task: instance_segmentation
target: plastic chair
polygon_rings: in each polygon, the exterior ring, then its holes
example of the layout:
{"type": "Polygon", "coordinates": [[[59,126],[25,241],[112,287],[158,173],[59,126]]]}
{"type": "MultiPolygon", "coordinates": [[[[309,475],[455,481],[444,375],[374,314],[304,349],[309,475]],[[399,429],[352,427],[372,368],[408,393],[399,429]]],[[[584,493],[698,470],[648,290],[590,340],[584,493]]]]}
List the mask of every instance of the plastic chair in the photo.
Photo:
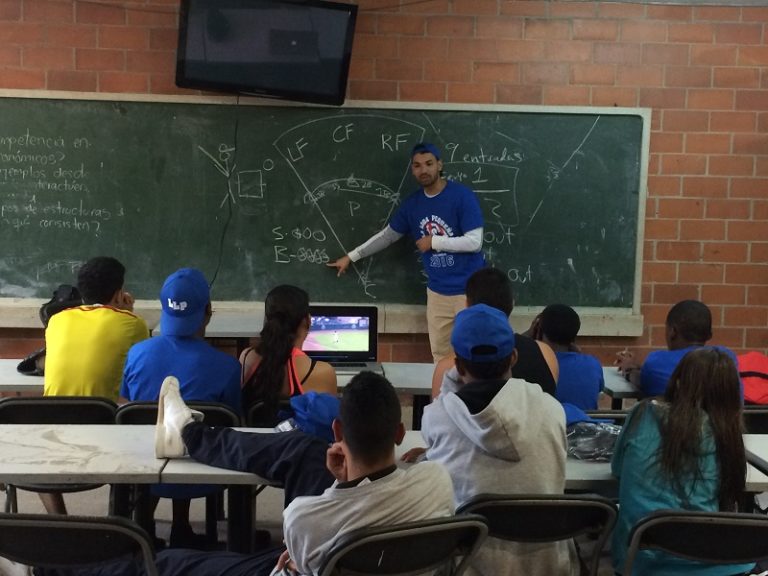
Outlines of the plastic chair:
{"type": "Polygon", "coordinates": [[[624,575],[631,576],[636,555],[642,550],[658,550],[683,558],[709,564],[735,564],[755,562],[768,558],[768,517],[763,515],[721,512],[706,512],[671,510],[659,510],[641,519],[634,527],[630,535],[630,542],[626,557],[624,575]]]}
{"type": "Polygon", "coordinates": [[[393,576],[425,573],[447,567],[446,574],[461,576],[486,536],[488,529],[482,517],[472,515],[449,517],[396,525],[357,529],[341,535],[327,554],[318,575],[323,576],[350,574],[357,576],[393,576]]]}
{"type": "MultiPolygon", "coordinates": [[[[113,424],[117,405],[109,399],[98,397],[60,396],[45,396],[43,397],[12,397],[0,399],[0,424],[113,424]]],[[[6,493],[5,512],[18,512],[16,489],[21,489],[33,492],[56,493],[71,493],[99,488],[103,484],[5,484],[6,493]]]]}
{"type": "Polygon", "coordinates": [[[489,527],[489,536],[496,538],[517,542],[553,542],[570,539],[581,534],[595,534],[597,538],[589,565],[590,575],[597,575],[600,555],[607,539],[616,521],[617,507],[611,500],[595,495],[523,495],[479,494],[457,508],[457,514],[472,513],[484,517],[489,527]]]}
{"type": "Polygon", "coordinates": [[[32,566],[54,569],[63,569],[80,565],[107,562],[120,558],[132,557],[141,558],[147,575],[156,576],[157,572],[154,561],[154,552],[148,534],[132,521],[118,517],[98,517],[20,514],[0,514],[0,555],[13,561],[32,566]]]}
{"type": "MultiPolygon", "coordinates": [[[[137,401],[124,404],[118,407],[115,416],[115,423],[121,425],[142,425],[155,424],[157,420],[158,403],[151,401],[137,401]]],[[[235,427],[240,426],[241,422],[240,416],[233,411],[228,405],[216,402],[185,402],[187,406],[204,414],[204,422],[209,425],[235,427]]],[[[222,490],[206,496],[206,515],[205,528],[207,541],[214,543],[218,540],[217,520],[223,516],[223,487],[222,490]]],[[[135,496],[134,501],[139,500],[135,496]]]]}

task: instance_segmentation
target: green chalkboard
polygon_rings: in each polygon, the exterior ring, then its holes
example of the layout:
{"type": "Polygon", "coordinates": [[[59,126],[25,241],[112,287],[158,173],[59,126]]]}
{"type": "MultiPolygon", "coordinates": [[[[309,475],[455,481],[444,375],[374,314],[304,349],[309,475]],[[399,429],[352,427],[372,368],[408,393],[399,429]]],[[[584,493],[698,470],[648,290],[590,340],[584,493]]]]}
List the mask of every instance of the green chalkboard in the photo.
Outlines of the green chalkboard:
{"type": "Polygon", "coordinates": [[[78,264],[95,254],[115,255],[128,266],[127,287],[141,298],[154,299],[165,276],[180,266],[196,266],[215,279],[212,296],[217,300],[258,301],[277,282],[306,286],[315,301],[423,303],[425,281],[412,240],[404,239],[378,255],[361,261],[352,272],[339,279],[325,263],[351,249],[384,226],[400,200],[416,188],[410,174],[408,152],[416,141],[431,140],[443,148],[445,176],[463,182],[476,190],[485,214],[486,261],[507,271],[515,286],[518,305],[539,305],[558,300],[589,307],[631,308],[637,304],[637,255],[647,155],[647,112],[640,110],[381,108],[358,106],[343,109],[189,102],[148,102],[4,97],[0,105],[0,297],[45,297],[58,282],[69,281],[78,264]]]}

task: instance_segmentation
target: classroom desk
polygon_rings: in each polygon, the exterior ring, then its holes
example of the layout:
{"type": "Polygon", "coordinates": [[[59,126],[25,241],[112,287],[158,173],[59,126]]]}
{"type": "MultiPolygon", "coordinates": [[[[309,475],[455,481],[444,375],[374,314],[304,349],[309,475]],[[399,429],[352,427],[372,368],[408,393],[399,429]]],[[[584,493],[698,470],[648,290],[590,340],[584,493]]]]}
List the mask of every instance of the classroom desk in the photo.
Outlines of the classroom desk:
{"type": "Polygon", "coordinates": [[[631,398],[638,399],[641,397],[640,391],[621,374],[616,366],[604,366],[603,370],[605,387],[604,392],[612,398],[611,404],[611,408],[615,410],[619,410],[623,408],[623,400],[631,398]]]}
{"type": "MultiPolygon", "coordinates": [[[[209,466],[186,457],[181,459],[170,459],[162,470],[161,479],[163,483],[198,484],[212,484],[227,485],[228,490],[227,501],[227,511],[228,533],[227,544],[228,550],[246,552],[251,550],[256,504],[252,489],[259,486],[276,486],[273,482],[254,474],[209,466]]],[[[241,431],[248,432],[275,433],[273,429],[247,428],[236,428],[241,431]]]]}
{"type": "MultiPolygon", "coordinates": [[[[434,367],[433,363],[404,363],[382,362],[385,376],[393,385],[398,393],[413,395],[413,429],[419,430],[423,409],[431,400],[431,383],[434,367]]],[[[22,375],[15,370],[21,359],[0,359],[0,392],[12,392],[43,393],[44,377],[22,375]]],[[[623,398],[639,398],[638,390],[620,375],[614,366],[603,367],[606,394],[612,397],[612,409],[621,409],[623,398]]],[[[353,376],[341,375],[337,378],[338,388],[343,389],[353,376]]]]}
{"type": "MultiPolygon", "coordinates": [[[[615,491],[619,482],[611,475],[610,462],[591,462],[568,457],[566,461],[565,480],[565,491],[591,491],[602,492],[615,491]]],[[[747,466],[746,492],[756,493],[768,490],[768,476],[766,472],[768,468],[768,462],[764,461],[766,468],[762,469],[756,464],[747,466]]],[[[420,432],[412,431],[407,431],[403,443],[396,448],[396,456],[399,460],[400,456],[408,450],[414,447],[424,447],[425,444],[420,432]]],[[[765,435],[765,439],[760,439],[764,457],[768,460],[768,435],[765,435]]],[[[762,435],[744,435],[746,443],[750,437],[762,435]]],[[[758,441],[752,441],[754,447],[758,441]]]]}
{"type": "MultiPolygon", "coordinates": [[[[382,366],[385,377],[391,382],[397,393],[411,395],[413,399],[412,429],[416,430],[420,429],[421,420],[423,409],[431,400],[431,383],[434,367],[433,363],[401,363],[383,362],[382,366]]],[[[341,392],[355,375],[344,374],[346,375],[337,375],[337,386],[341,392]]]]}
{"type": "Polygon", "coordinates": [[[763,473],[768,475],[768,434],[744,434],[744,440],[748,462],[763,473]]]}
{"type": "Polygon", "coordinates": [[[148,530],[152,525],[152,514],[147,485],[159,482],[162,468],[165,462],[154,457],[154,443],[148,440],[153,431],[130,426],[120,427],[112,425],[39,425],[0,425],[0,482],[21,484],[110,484],[110,511],[117,515],[128,516],[130,511],[130,485],[137,485],[136,521],[148,530]]]}
{"type": "MultiPolygon", "coordinates": [[[[413,430],[420,429],[421,419],[424,407],[431,402],[431,383],[434,365],[430,363],[390,363],[386,362],[382,364],[385,376],[393,385],[398,393],[412,394],[414,398],[413,419],[413,430]]],[[[615,366],[603,366],[603,372],[605,385],[604,392],[612,398],[612,409],[622,409],[623,398],[640,398],[639,391],[620,374],[615,366]]],[[[351,378],[350,376],[339,376],[338,381],[339,388],[343,388],[351,378]]]]}
{"type": "MultiPolygon", "coordinates": [[[[263,325],[263,312],[234,312],[229,310],[219,311],[215,310],[206,329],[206,338],[217,339],[225,338],[235,340],[238,355],[249,346],[250,339],[259,335],[263,325]]],[[[153,334],[160,334],[160,328],[159,323],[153,334]]]]}
{"type": "MultiPolygon", "coordinates": [[[[127,485],[140,485],[140,494],[147,496],[149,484],[166,483],[204,483],[225,484],[231,487],[228,499],[228,550],[249,551],[252,522],[251,486],[269,483],[256,475],[215,468],[186,459],[177,460],[157,459],[154,454],[154,425],[0,425],[0,482],[17,483],[55,483],[59,484],[94,483],[113,485],[111,508],[115,514],[127,515],[129,509],[127,485]]],[[[147,498],[137,507],[137,522],[147,529],[151,524],[152,514],[147,498]]]]}
{"type": "Polygon", "coordinates": [[[17,367],[22,359],[0,359],[0,392],[26,392],[43,394],[44,378],[41,376],[29,376],[21,374],[17,371],[17,367]]]}

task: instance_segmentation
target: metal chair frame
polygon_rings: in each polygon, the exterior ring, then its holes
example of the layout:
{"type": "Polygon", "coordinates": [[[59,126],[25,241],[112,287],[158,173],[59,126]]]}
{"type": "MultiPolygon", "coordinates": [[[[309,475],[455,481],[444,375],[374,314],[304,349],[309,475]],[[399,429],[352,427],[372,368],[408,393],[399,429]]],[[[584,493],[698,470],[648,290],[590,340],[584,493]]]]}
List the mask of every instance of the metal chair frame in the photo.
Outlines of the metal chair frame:
{"type": "Polygon", "coordinates": [[[590,574],[596,576],[598,572],[600,554],[615,524],[618,510],[614,502],[601,496],[568,494],[560,495],[519,495],[479,494],[457,508],[457,514],[470,513],[484,517],[489,527],[489,536],[516,542],[554,542],[570,539],[582,534],[593,534],[597,536],[589,567],[590,574]]]}
{"type": "Polygon", "coordinates": [[[436,571],[453,576],[459,576],[464,572],[486,536],[488,529],[482,517],[474,515],[465,515],[387,526],[370,527],[354,530],[340,536],[326,555],[317,576],[342,576],[346,574],[357,576],[406,576],[436,571]]]}
{"type": "Polygon", "coordinates": [[[768,517],[757,514],[671,510],[658,510],[641,519],[632,529],[624,569],[624,576],[630,576],[638,553],[643,550],[659,550],[681,558],[709,564],[737,564],[755,562],[768,558],[768,517]]]}
{"type": "Polygon", "coordinates": [[[101,563],[127,557],[141,557],[147,576],[157,576],[154,551],[147,532],[131,521],[120,517],[96,517],[61,515],[19,514],[0,514],[0,555],[16,562],[31,566],[54,569],[101,563]]]}

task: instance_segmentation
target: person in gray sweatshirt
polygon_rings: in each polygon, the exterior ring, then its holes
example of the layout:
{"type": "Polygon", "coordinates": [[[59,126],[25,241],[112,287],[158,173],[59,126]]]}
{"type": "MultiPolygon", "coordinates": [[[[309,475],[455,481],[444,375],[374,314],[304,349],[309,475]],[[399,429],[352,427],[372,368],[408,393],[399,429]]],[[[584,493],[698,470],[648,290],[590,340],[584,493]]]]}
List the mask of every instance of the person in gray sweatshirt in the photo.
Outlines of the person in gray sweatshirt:
{"type": "MultiPolygon", "coordinates": [[[[444,465],[449,471],[454,487],[454,496],[457,505],[480,493],[517,494],[521,493],[562,494],[565,486],[566,440],[564,411],[559,402],[539,387],[511,377],[511,370],[517,358],[514,332],[502,311],[479,303],[457,313],[451,340],[456,356],[456,367],[460,378],[457,391],[444,391],[423,411],[422,434],[427,445],[426,458],[444,465]]],[[[528,576],[547,575],[576,576],[579,572],[579,563],[572,542],[521,544],[488,537],[468,573],[498,576],[524,574],[528,576]]]]}

